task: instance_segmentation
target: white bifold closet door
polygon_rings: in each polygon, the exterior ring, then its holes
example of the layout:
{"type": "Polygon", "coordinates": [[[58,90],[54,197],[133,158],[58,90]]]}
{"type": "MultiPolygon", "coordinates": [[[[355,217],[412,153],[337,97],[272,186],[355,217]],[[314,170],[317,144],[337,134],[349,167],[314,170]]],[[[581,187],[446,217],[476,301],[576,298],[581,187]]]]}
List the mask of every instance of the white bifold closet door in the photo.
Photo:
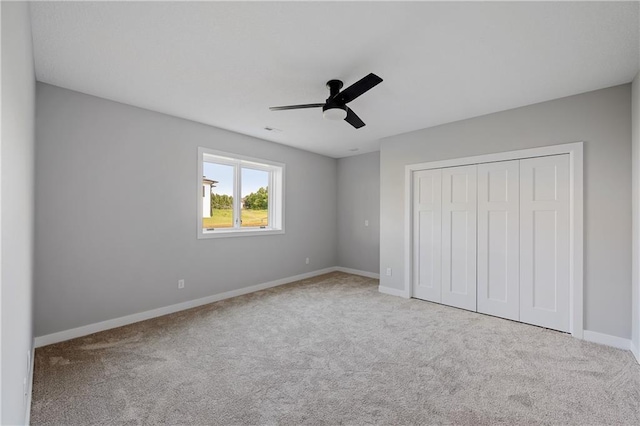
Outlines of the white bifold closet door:
{"type": "Polygon", "coordinates": [[[475,165],[442,169],[442,285],[441,302],[448,305],[474,311],[476,310],[476,255],[477,169],[475,165]]]}
{"type": "Polygon", "coordinates": [[[413,230],[414,234],[413,243],[413,295],[418,298],[435,302],[441,302],[441,177],[442,173],[441,169],[420,171],[414,173],[413,190],[414,207],[413,216],[413,230]]]}
{"type": "Polygon", "coordinates": [[[478,240],[477,311],[483,313],[518,321],[520,302],[519,297],[519,191],[519,160],[481,164],[478,166],[478,240]]]}
{"type": "Polygon", "coordinates": [[[570,298],[569,275],[569,242],[570,234],[569,219],[569,155],[550,156],[520,160],[520,321],[566,332],[570,329],[569,314],[570,298]]]}

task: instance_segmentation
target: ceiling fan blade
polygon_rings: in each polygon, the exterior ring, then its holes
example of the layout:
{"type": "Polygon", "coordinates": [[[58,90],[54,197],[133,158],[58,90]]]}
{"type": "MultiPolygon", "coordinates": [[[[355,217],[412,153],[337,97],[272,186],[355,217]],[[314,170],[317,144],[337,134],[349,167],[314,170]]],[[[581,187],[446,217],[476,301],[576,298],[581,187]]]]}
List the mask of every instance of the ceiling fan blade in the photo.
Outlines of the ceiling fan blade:
{"type": "Polygon", "coordinates": [[[357,82],[353,84],[335,96],[345,104],[352,101],[369,90],[377,85],[383,81],[383,79],[376,75],[371,73],[357,82]]]}
{"type": "Polygon", "coordinates": [[[318,103],[316,104],[306,104],[296,105],[282,106],[270,107],[269,109],[272,111],[288,110],[299,109],[311,108],[322,107],[326,104],[322,103],[318,103]]]}
{"type": "Polygon", "coordinates": [[[355,113],[354,111],[347,107],[347,115],[345,119],[344,120],[350,124],[355,128],[358,129],[366,125],[365,124],[355,113]]]}

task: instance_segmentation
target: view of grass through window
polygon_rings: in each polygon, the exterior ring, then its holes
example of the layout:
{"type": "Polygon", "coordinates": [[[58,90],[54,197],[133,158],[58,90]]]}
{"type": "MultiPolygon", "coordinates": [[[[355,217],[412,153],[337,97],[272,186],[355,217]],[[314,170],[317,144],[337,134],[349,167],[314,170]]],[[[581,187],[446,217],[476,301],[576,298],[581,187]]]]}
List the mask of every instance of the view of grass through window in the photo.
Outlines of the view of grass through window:
{"type": "Polygon", "coordinates": [[[242,168],[241,173],[242,190],[241,219],[241,227],[255,227],[268,226],[268,193],[269,173],[265,171],[246,168],[242,168]]]}
{"type": "MultiPolygon", "coordinates": [[[[203,228],[208,229],[230,228],[234,227],[233,195],[234,191],[234,167],[229,165],[205,162],[203,166],[203,197],[206,191],[210,191],[210,205],[205,207],[203,213],[203,228]]],[[[268,227],[268,194],[269,172],[262,170],[251,169],[243,167],[241,171],[241,202],[240,206],[241,212],[241,227],[268,227]]]]}

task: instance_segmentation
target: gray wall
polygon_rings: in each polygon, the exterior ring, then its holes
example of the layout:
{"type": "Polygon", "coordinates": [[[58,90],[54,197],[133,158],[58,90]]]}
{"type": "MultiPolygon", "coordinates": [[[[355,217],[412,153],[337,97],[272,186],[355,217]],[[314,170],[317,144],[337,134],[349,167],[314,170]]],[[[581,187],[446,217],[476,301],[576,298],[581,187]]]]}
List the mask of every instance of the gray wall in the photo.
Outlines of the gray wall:
{"type": "Polygon", "coordinates": [[[39,83],[37,87],[36,170],[35,332],[38,336],[333,266],[337,264],[336,204],[337,160],[185,120],[39,83]],[[198,146],[286,163],[286,234],[278,235],[198,240],[196,236],[196,183],[198,146]],[[176,281],[181,278],[186,279],[186,289],[178,290],[176,281]],[[305,257],[310,257],[311,263],[305,266],[305,257]]]}
{"type": "Polygon", "coordinates": [[[379,273],[379,236],[380,192],[380,152],[366,154],[338,159],[338,256],[339,266],[375,273],[379,273]],[[365,227],[365,220],[370,224],[365,227]]]}
{"type": "Polygon", "coordinates": [[[404,165],[409,164],[581,141],[585,141],[585,297],[585,329],[630,339],[631,332],[631,86],[627,84],[444,125],[384,139],[381,144],[381,269],[393,267],[393,276],[381,276],[381,285],[396,289],[404,289],[404,165]]]}
{"type": "Polygon", "coordinates": [[[1,186],[1,247],[0,255],[2,351],[1,411],[0,424],[24,424],[26,408],[23,399],[23,380],[29,376],[27,364],[27,353],[31,351],[33,342],[32,323],[33,214],[34,182],[33,178],[34,144],[35,83],[29,11],[27,4],[1,2],[2,54],[2,133],[0,174],[1,186]]]}
{"type": "Polygon", "coordinates": [[[633,224],[632,243],[633,247],[632,254],[632,323],[631,327],[632,331],[632,339],[634,354],[640,363],[640,255],[640,199],[639,195],[640,187],[640,72],[633,81],[632,86],[632,186],[633,190],[632,195],[632,220],[633,224]]]}

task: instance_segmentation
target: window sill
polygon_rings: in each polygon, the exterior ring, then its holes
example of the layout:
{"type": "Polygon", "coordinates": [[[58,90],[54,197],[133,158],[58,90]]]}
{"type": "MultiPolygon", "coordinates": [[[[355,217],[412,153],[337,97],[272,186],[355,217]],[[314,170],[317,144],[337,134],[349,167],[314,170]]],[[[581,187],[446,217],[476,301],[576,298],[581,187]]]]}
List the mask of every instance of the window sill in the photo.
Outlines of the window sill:
{"type": "Polygon", "coordinates": [[[244,229],[242,230],[234,229],[232,230],[204,231],[199,230],[198,235],[198,239],[224,238],[233,237],[243,237],[254,236],[285,234],[284,229],[244,229]]]}

